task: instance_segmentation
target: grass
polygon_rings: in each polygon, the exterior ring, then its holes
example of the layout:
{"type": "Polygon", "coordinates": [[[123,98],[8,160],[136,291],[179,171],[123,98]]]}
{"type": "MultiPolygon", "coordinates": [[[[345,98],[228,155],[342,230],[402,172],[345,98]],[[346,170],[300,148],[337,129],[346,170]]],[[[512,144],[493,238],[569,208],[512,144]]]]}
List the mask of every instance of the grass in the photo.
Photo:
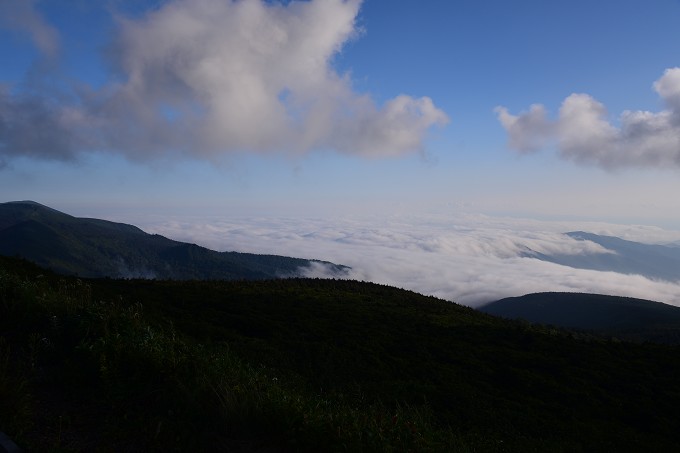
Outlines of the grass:
{"type": "Polygon", "coordinates": [[[336,451],[340,452],[407,451],[501,452],[506,451],[674,451],[680,447],[680,382],[680,351],[677,347],[609,342],[593,336],[498,319],[455,304],[380,285],[346,281],[288,280],[257,282],[203,282],[83,280],[58,276],[18,260],[0,258],[0,428],[27,451],[336,451]]]}
{"type": "Polygon", "coordinates": [[[435,427],[428,411],[419,407],[401,406],[394,409],[378,404],[367,404],[336,393],[320,395],[312,392],[299,376],[246,362],[231,351],[228,344],[203,344],[177,333],[170,322],[150,323],[141,304],[129,302],[119,297],[112,300],[94,300],[90,284],[81,280],[50,277],[21,277],[4,270],[0,275],[3,338],[0,347],[0,429],[10,433],[28,451],[76,451],[195,450],[254,451],[264,448],[274,448],[278,451],[394,451],[454,449],[456,440],[449,431],[435,427]]]}

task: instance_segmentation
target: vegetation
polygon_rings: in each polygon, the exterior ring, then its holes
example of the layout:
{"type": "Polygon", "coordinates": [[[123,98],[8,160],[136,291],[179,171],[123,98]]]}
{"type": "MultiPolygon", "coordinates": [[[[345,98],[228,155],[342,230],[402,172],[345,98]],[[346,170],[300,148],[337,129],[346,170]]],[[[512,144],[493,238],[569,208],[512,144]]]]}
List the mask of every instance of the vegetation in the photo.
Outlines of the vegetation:
{"type": "Polygon", "coordinates": [[[19,260],[0,257],[0,428],[28,451],[140,451],[145,450],[242,451],[678,451],[680,410],[680,356],[678,347],[605,341],[598,337],[499,319],[458,305],[390,287],[351,281],[293,279],[289,280],[224,282],[121,280],[84,280],[56,275],[19,260]]]}
{"type": "MultiPolygon", "coordinates": [[[[85,277],[188,279],[267,279],[300,275],[301,268],[305,268],[320,261],[271,255],[261,255],[233,252],[217,252],[196,245],[174,241],[159,235],[149,235],[135,226],[96,219],[76,218],[34,202],[0,203],[0,256],[19,256],[60,273],[85,277]]],[[[329,270],[341,274],[347,267],[328,263],[323,263],[329,270]]]]}
{"type": "Polygon", "coordinates": [[[680,345],[680,307],[639,299],[606,295],[551,292],[530,294],[524,296],[507,298],[491,303],[480,308],[482,312],[513,319],[521,319],[531,322],[587,331],[625,340],[639,342],[653,342],[680,345]]]}

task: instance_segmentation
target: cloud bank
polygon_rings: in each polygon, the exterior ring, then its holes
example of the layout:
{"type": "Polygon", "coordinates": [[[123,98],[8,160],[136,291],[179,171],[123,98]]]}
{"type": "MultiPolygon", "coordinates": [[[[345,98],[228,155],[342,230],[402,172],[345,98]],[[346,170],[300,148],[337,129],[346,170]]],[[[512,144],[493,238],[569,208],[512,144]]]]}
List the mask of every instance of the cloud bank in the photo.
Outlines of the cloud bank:
{"type": "MultiPolygon", "coordinates": [[[[28,93],[4,87],[0,91],[0,153],[9,156],[69,159],[88,151],[120,152],[136,161],[162,156],[185,155],[211,160],[226,152],[261,152],[282,151],[293,153],[329,149],[362,156],[388,156],[421,151],[428,128],[448,121],[447,115],[427,97],[416,98],[401,94],[379,106],[369,95],[354,92],[349,74],[339,74],[332,63],[345,44],[360,34],[356,21],[362,0],[317,0],[280,3],[260,0],[172,0],[139,18],[117,17],[116,35],[109,52],[114,73],[107,85],[95,89],[82,84],[63,93],[28,93]]],[[[57,39],[29,2],[20,2],[22,7],[5,7],[6,12],[21,19],[22,29],[27,30],[41,52],[53,54],[57,39]]]]}
{"type": "MultiPolygon", "coordinates": [[[[539,260],[526,255],[528,249],[544,254],[581,255],[609,253],[595,242],[575,240],[561,233],[581,227],[599,234],[613,234],[635,240],[647,239],[668,241],[680,239],[680,233],[642,227],[626,227],[603,224],[580,225],[492,218],[479,216],[416,217],[344,219],[193,219],[170,221],[136,222],[147,230],[177,239],[197,243],[218,250],[232,250],[257,253],[269,253],[319,259],[351,266],[350,278],[392,285],[468,305],[475,306],[505,297],[545,291],[590,292],[642,298],[680,305],[680,282],[655,281],[641,276],[572,268],[539,260]]],[[[323,276],[323,269],[312,269],[310,276],[323,276]]]]}
{"type": "Polygon", "coordinates": [[[508,133],[508,146],[521,153],[530,153],[555,144],[561,157],[583,164],[595,165],[609,169],[624,167],[654,167],[663,168],[680,166],[680,67],[666,69],[662,77],[652,85],[665,104],[665,109],[657,113],[646,111],[624,111],[620,117],[620,126],[609,123],[605,106],[587,94],[573,94],[564,99],[556,120],[548,120],[546,110],[542,105],[532,105],[529,111],[514,116],[504,107],[496,107],[499,121],[508,133]]]}

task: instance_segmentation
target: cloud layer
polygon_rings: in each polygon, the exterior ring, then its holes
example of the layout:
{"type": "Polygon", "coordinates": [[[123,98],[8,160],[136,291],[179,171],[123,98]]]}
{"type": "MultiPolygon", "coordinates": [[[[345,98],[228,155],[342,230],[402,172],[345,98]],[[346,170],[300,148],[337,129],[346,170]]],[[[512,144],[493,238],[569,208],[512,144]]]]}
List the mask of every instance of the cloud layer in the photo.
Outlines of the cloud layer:
{"type": "MultiPolygon", "coordinates": [[[[350,278],[392,285],[474,306],[505,297],[543,291],[591,292],[642,298],[680,305],[680,282],[654,281],[641,276],[571,268],[525,256],[527,249],[546,254],[577,255],[607,253],[606,249],[592,242],[575,240],[560,232],[586,227],[597,234],[613,234],[635,240],[647,239],[668,241],[680,239],[680,233],[640,227],[624,227],[613,225],[583,225],[490,218],[481,216],[449,216],[445,217],[419,216],[364,219],[221,219],[136,222],[147,230],[181,240],[195,242],[213,249],[260,253],[270,253],[320,259],[352,266],[350,278]]],[[[322,269],[314,269],[310,276],[324,276],[322,269]]]]}
{"type": "MultiPolygon", "coordinates": [[[[365,156],[397,155],[422,150],[426,131],[434,125],[447,123],[448,118],[428,97],[415,98],[402,94],[378,106],[369,95],[354,92],[349,75],[336,72],[332,61],[347,42],[360,34],[355,23],[362,0],[319,0],[283,3],[254,0],[173,0],[139,18],[117,17],[117,33],[109,53],[116,73],[111,82],[97,89],[80,86],[58,96],[42,92],[29,94],[6,87],[0,91],[0,153],[8,155],[68,159],[84,151],[122,152],[129,158],[143,160],[161,155],[184,154],[212,160],[227,151],[283,151],[294,153],[324,149],[365,156]]],[[[5,8],[12,14],[25,18],[22,23],[42,52],[53,53],[48,27],[27,1],[24,8],[5,8]]]]}
{"type": "Polygon", "coordinates": [[[563,158],[579,163],[595,165],[609,169],[624,167],[680,167],[680,66],[666,70],[661,78],[654,83],[653,87],[665,104],[665,109],[657,113],[646,111],[625,111],[621,114],[618,127],[608,121],[606,107],[587,94],[573,94],[566,98],[561,106],[556,120],[548,119],[546,109],[541,105],[532,105],[529,111],[518,115],[511,115],[505,107],[497,107],[498,119],[507,132],[509,147],[521,153],[533,152],[554,144],[563,158]]]}

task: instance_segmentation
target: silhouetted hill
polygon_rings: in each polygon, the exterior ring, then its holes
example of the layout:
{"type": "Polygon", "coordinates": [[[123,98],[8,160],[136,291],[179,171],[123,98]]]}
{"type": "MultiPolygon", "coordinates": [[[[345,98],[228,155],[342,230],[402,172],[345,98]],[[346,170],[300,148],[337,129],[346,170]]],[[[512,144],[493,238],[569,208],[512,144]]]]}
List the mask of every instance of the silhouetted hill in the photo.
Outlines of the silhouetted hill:
{"type": "Polygon", "coordinates": [[[680,307],[673,306],[657,302],[631,298],[592,294],[551,292],[530,294],[524,296],[507,298],[482,306],[479,310],[493,315],[513,319],[523,319],[530,322],[576,329],[596,331],[606,334],[637,341],[651,341],[680,344],[680,307]]]}
{"type": "Polygon", "coordinates": [[[565,233],[573,239],[584,241],[590,241],[599,244],[611,253],[596,253],[572,255],[568,254],[545,254],[531,250],[526,252],[522,255],[574,268],[616,272],[626,274],[637,274],[653,279],[672,281],[680,281],[680,247],[672,245],[664,245],[646,244],[624,240],[618,237],[598,235],[580,231],[565,233]]]}
{"type": "Polygon", "coordinates": [[[33,202],[32,201],[0,203],[0,254],[7,256],[20,256],[60,273],[90,277],[178,279],[260,279],[299,276],[305,268],[313,264],[327,266],[330,271],[342,273],[347,267],[318,261],[270,255],[261,255],[232,252],[217,252],[196,245],[179,242],[157,235],[148,234],[135,226],[97,219],[77,218],[33,202]]]}
{"type": "Polygon", "coordinates": [[[30,451],[354,451],[597,452],[680,451],[680,358],[678,347],[653,344],[617,343],[589,335],[501,319],[456,304],[383,285],[343,280],[192,281],[88,280],[56,276],[15,259],[0,257],[0,429],[30,451]]]}

